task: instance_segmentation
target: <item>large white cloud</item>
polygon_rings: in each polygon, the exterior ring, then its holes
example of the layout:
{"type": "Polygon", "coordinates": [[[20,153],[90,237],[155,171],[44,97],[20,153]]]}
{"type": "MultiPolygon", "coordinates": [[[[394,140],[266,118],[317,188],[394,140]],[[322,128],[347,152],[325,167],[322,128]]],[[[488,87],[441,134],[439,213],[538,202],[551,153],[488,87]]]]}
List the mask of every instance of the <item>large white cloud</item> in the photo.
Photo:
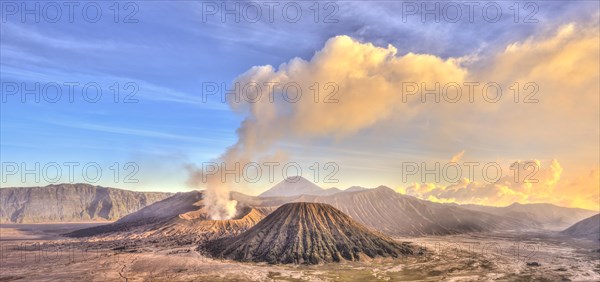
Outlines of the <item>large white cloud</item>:
{"type": "MultiPolygon", "coordinates": [[[[382,127],[386,133],[395,132],[422,142],[435,143],[442,147],[458,138],[464,140],[463,149],[480,146],[537,149],[545,147],[543,159],[567,154],[575,159],[585,154],[598,154],[599,74],[599,38],[597,25],[586,26],[570,24],[554,32],[537,36],[508,46],[499,53],[487,58],[472,56],[445,59],[429,54],[399,54],[394,46],[379,47],[369,43],[363,43],[346,36],[333,37],[309,60],[294,58],[276,68],[270,65],[253,67],[236,79],[239,89],[250,90],[250,97],[261,92],[260,98],[253,101],[229,99],[231,107],[246,117],[238,129],[239,140],[221,158],[227,162],[246,162],[262,158],[281,142],[315,141],[351,139],[364,129],[382,127]],[[423,103],[419,94],[405,96],[407,83],[434,90],[423,103]],[[485,85],[501,87],[503,95],[497,102],[482,94],[485,85]],[[434,96],[456,91],[456,85],[461,88],[462,97],[456,101],[435,101],[434,96]],[[526,93],[536,89],[536,103],[523,103],[526,93]],[[479,82],[474,95],[469,95],[466,83],[479,82]],[[519,99],[514,101],[514,83],[519,82],[519,99]],[[291,95],[293,102],[282,97],[283,92],[291,95]],[[300,99],[295,100],[298,87],[302,92],[300,99]],[[316,101],[314,94],[316,85],[320,93],[316,101]],[[327,104],[326,94],[336,92],[331,98],[327,104]],[[283,91],[281,86],[296,86],[283,91]],[[271,94],[269,86],[274,86],[275,91],[271,94]],[[525,89],[531,81],[535,85],[525,89]]],[[[554,161],[540,184],[514,184],[503,178],[499,183],[483,185],[471,182],[462,182],[453,186],[416,186],[409,189],[413,193],[442,200],[495,204],[503,204],[515,201],[551,200],[562,168],[554,161]]],[[[598,166],[589,160],[585,165],[598,166]]],[[[218,189],[229,186],[220,183],[218,189]]],[[[575,163],[570,158],[567,163],[575,163]]],[[[587,186],[587,191],[595,187],[587,186]]]]}

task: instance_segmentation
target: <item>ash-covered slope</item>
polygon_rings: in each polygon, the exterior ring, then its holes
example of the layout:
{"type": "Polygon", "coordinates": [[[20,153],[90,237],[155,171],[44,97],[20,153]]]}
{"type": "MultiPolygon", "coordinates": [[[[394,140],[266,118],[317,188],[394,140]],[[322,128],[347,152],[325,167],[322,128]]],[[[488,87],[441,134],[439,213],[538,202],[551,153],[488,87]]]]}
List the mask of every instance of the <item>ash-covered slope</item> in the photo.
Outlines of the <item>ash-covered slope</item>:
{"type": "Polygon", "coordinates": [[[594,215],[597,211],[588,210],[577,208],[572,208],[562,207],[546,203],[524,204],[514,203],[505,207],[497,207],[474,205],[461,205],[461,207],[472,210],[486,212],[491,214],[523,220],[527,220],[544,228],[554,230],[562,230],[574,224],[579,221],[594,215]]]}
{"type": "Polygon", "coordinates": [[[578,238],[582,238],[596,241],[600,241],[600,213],[593,216],[580,221],[560,233],[568,236],[578,238]]]}
{"type": "Polygon", "coordinates": [[[171,196],[171,193],[153,192],[139,192],[82,184],[59,184],[42,187],[0,188],[0,223],[32,223],[55,222],[108,221],[116,220],[155,202],[159,201],[171,196]]]}
{"type": "Polygon", "coordinates": [[[144,208],[121,219],[114,223],[106,225],[83,229],[67,234],[67,236],[78,237],[99,236],[132,239],[150,239],[163,240],[167,239],[184,243],[189,243],[236,235],[249,229],[266,216],[272,209],[258,207],[254,208],[243,205],[239,206],[237,216],[230,220],[211,220],[204,210],[203,194],[200,190],[183,193],[179,193],[169,198],[144,208]]]}
{"type": "Polygon", "coordinates": [[[99,226],[78,230],[67,235],[74,237],[79,237],[94,236],[109,233],[130,231],[140,226],[149,225],[154,225],[177,217],[181,214],[200,209],[196,204],[202,199],[202,193],[198,191],[192,191],[184,193],[177,193],[173,196],[143,208],[138,211],[128,215],[111,224],[99,226]]]}
{"type": "Polygon", "coordinates": [[[219,239],[206,243],[203,247],[208,253],[216,257],[249,262],[316,264],[324,262],[338,262],[344,260],[356,261],[369,257],[399,257],[412,253],[412,248],[406,243],[398,243],[363,226],[330,205],[318,203],[301,203],[284,204],[249,230],[236,237],[219,239]]]}
{"type": "Polygon", "coordinates": [[[263,201],[268,205],[274,205],[278,200],[282,202],[311,202],[326,203],[331,205],[348,215],[358,222],[372,228],[393,236],[413,236],[458,234],[470,232],[515,229],[527,229],[537,227],[530,225],[528,221],[464,209],[460,207],[441,204],[418,199],[414,197],[400,194],[384,185],[374,189],[360,190],[356,192],[347,192],[326,196],[305,195],[289,198],[264,198],[263,201]]]}

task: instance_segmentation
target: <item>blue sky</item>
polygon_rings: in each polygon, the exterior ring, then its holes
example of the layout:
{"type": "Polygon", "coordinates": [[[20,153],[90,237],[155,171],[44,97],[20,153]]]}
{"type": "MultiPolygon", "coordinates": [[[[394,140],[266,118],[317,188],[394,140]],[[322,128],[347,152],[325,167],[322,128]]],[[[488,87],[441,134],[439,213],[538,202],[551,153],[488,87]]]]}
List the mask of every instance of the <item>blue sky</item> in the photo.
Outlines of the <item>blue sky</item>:
{"type": "MultiPolygon", "coordinates": [[[[186,191],[186,166],[215,159],[237,140],[236,131],[243,117],[217,98],[202,102],[202,82],[230,83],[253,66],[270,65],[277,66],[295,57],[310,59],[332,36],[343,35],[384,47],[392,43],[400,54],[413,53],[430,54],[443,58],[493,54],[513,42],[524,40],[534,34],[549,32],[566,23],[592,20],[598,16],[598,3],[593,1],[559,2],[535,2],[539,9],[534,16],[538,23],[514,23],[510,8],[513,2],[501,2],[505,15],[497,23],[489,23],[476,15],[474,23],[463,20],[456,23],[421,21],[420,16],[408,16],[406,23],[402,19],[402,4],[390,1],[337,1],[338,10],[333,17],[338,23],[313,22],[310,8],[314,1],[301,2],[304,15],[297,23],[287,22],[277,15],[273,24],[267,21],[235,23],[230,17],[224,24],[217,15],[202,21],[202,1],[133,1],[139,9],[133,17],[138,23],[114,23],[110,2],[100,2],[103,16],[97,23],[89,23],[76,13],[73,23],[64,17],[56,23],[43,21],[36,23],[31,16],[24,21],[4,10],[1,26],[0,60],[3,101],[1,105],[1,162],[25,163],[30,166],[52,162],[97,162],[106,173],[97,184],[143,190],[186,191]],[[55,103],[35,102],[31,95],[22,103],[19,95],[7,95],[7,84],[33,87],[37,82],[42,86],[75,81],[76,94],[88,83],[99,84],[104,94],[97,103],[87,102],[78,94],[72,103],[64,97],[55,103]],[[122,165],[131,161],[139,165],[138,183],[114,183],[109,167],[116,162],[122,165]],[[129,82],[138,87],[133,103],[123,103],[123,96],[135,88],[123,88],[129,82]],[[111,88],[117,82],[121,90],[119,102],[114,103],[111,88]]],[[[390,133],[394,142],[374,140],[358,136],[351,143],[320,140],[309,145],[289,143],[281,145],[299,153],[294,158],[308,165],[315,160],[325,162],[340,157],[351,159],[342,169],[340,186],[387,184],[390,172],[378,178],[362,179],[353,172],[364,170],[382,170],[375,161],[365,160],[364,153],[372,159],[448,159],[463,149],[475,159],[507,160],[535,158],[549,159],[555,157],[534,145],[523,149],[507,145],[508,154],[500,156],[495,150],[501,150],[504,144],[493,144],[494,150],[477,149],[490,143],[455,143],[441,147],[417,142],[404,132],[390,133]],[[366,144],[377,144],[389,149],[384,153],[372,148],[366,144]],[[362,142],[364,150],[356,149],[362,142]]],[[[1,187],[43,185],[47,182],[24,181],[11,175],[1,187]]],[[[120,2],[121,19],[131,11],[120,2]]]]}

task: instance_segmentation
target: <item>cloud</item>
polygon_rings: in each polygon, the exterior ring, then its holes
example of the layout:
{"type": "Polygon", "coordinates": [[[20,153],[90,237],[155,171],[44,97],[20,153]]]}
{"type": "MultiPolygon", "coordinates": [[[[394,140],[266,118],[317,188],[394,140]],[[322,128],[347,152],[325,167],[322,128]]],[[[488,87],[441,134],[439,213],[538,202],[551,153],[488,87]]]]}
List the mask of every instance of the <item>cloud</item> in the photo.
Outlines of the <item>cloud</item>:
{"type": "Polygon", "coordinates": [[[252,128],[261,136],[268,136],[265,131],[280,131],[276,136],[309,136],[313,137],[328,136],[345,137],[397,113],[409,115],[413,112],[409,104],[402,102],[401,88],[403,82],[410,81],[446,83],[463,80],[466,73],[454,59],[444,60],[435,56],[424,54],[409,54],[398,56],[396,48],[390,45],[385,48],[377,47],[369,43],[361,43],[347,36],[338,36],[328,40],[322,50],[318,51],[309,62],[297,57],[275,69],[271,66],[254,67],[237,79],[241,85],[276,83],[280,85],[300,85],[303,97],[298,102],[288,102],[281,99],[282,92],[274,92],[275,102],[263,98],[258,103],[240,102],[231,104],[233,108],[251,115],[252,128]],[[320,94],[316,103],[311,86],[319,85],[320,94]],[[325,98],[327,93],[336,93],[329,99],[325,98]]]}
{"type": "Polygon", "coordinates": [[[407,187],[398,188],[398,192],[437,202],[451,202],[465,204],[473,204],[497,206],[506,206],[515,202],[524,203],[552,203],[563,206],[577,207],[598,210],[598,204],[600,193],[597,189],[597,184],[599,179],[598,170],[592,170],[589,174],[585,174],[575,180],[561,180],[564,169],[556,159],[545,163],[535,159],[530,161],[517,161],[511,165],[512,169],[508,167],[503,168],[504,176],[494,183],[479,181],[474,181],[464,178],[456,183],[445,185],[441,185],[434,183],[415,183],[407,187]]]}
{"type": "MultiPolygon", "coordinates": [[[[412,138],[422,139],[423,143],[444,143],[457,136],[485,144],[502,143],[520,145],[542,139],[554,146],[563,143],[561,136],[556,136],[558,131],[579,136],[592,133],[597,140],[597,125],[598,105],[599,80],[598,65],[598,28],[583,25],[569,24],[552,33],[544,34],[511,44],[499,53],[488,57],[479,58],[470,56],[445,59],[429,54],[399,54],[395,46],[377,47],[370,43],[362,43],[348,36],[333,37],[309,60],[295,58],[276,68],[270,65],[253,67],[235,80],[243,86],[253,83],[261,86],[262,97],[259,102],[229,102],[233,109],[249,117],[241,130],[248,130],[247,139],[254,133],[260,140],[329,137],[340,139],[354,135],[362,129],[385,125],[390,131],[411,130],[412,138]],[[301,99],[292,103],[281,98],[283,90],[273,92],[274,102],[267,99],[266,83],[285,85],[297,84],[303,90],[301,99]],[[434,101],[435,95],[443,96],[443,86],[461,84],[462,96],[458,102],[434,101]],[[499,102],[487,102],[483,97],[483,86],[487,83],[497,83],[503,91],[499,102]],[[436,89],[435,94],[421,95],[402,95],[408,93],[404,87],[412,82],[421,88],[436,89]],[[464,82],[480,83],[471,103],[464,82]],[[523,102],[537,84],[537,93],[528,99],[539,101],[531,104],[523,102]],[[336,102],[325,104],[326,96],[333,91],[336,102]],[[318,102],[313,101],[316,84],[319,90],[318,102]],[[514,92],[518,82],[519,95],[516,102],[514,92]],[[418,123],[423,125],[419,133],[413,130],[418,123]],[[577,121],[576,125],[566,124],[566,120],[577,121]]],[[[286,93],[295,93],[292,86],[286,93]]],[[[445,91],[453,92],[451,86],[445,91]]]]}
{"type": "MultiPolygon", "coordinates": [[[[462,146],[503,146],[535,150],[542,145],[546,146],[545,154],[557,152],[568,141],[571,149],[580,144],[593,145],[598,136],[597,123],[598,108],[590,105],[598,105],[598,26],[579,26],[572,24],[564,27],[554,33],[541,35],[507,46],[503,51],[490,57],[480,58],[470,56],[444,59],[430,54],[399,53],[394,46],[380,47],[345,36],[334,36],[308,60],[294,58],[276,68],[270,65],[253,67],[236,79],[234,85],[242,97],[228,96],[230,107],[245,117],[238,130],[238,141],[219,158],[226,163],[246,163],[263,157],[283,142],[333,142],[359,136],[362,130],[383,126],[388,129],[386,133],[398,132],[413,139],[443,147],[456,140],[468,140],[462,146]],[[491,102],[479,96],[473,101],[465,94],[456,102],[433,101],[449,85],[461,85],[472,81],[497,84],[504,91],[499,102],[491,102]],[[522,99],[529,81],[539,85],[539,103],[527,104],[522,99]],[[407,97],[407,82],[416,85],[430,94],[407,97]],[[522,92],[516,101],[508,95],[515,82],[519,83],[518,89],[522,92]],[[592,137],[593,139],[572,139],[567,134],[592,137]],[[575,105],[583,105],[583,109],[569,108],[575,105]]],[[[468,181],[445,187],[417,185],[407,190],[424,198],[500,205],[520,201],[557,200],[552,196],[563,168],[555,160],[540,173],[540,183],[519,182],[506,176],[491,185],[468,181]]],[[[207,186],[208,195],[226,196],[233,187],[232,183],[223,183],[220,178],[207,186]]]]}
{"type": "MultiPolygon", "coordinates": [[[[457,182],[449,185],[440,185],[433,183],[417,183],[400,190],[404,193],[414,196],[438,202],[451,202],[500,206],[505,206],[517,202],[523,203],[554,202],[558,199],[556,191],[563,169],[556,159],[544,165],[538,160],[530,161],[517,161],[509,167],[502,168],[503,174],[495,183],[464,178],[457,182]]],[[[487,179],[496,178],[492,176],[487,179]]]]}
{"type": "Polygon", "coordinates": [[[132,44],[128,42],[117,42],[109,39],[99,40],[83,40],[72,37],[66,34],[57,34],[49,35],[27,26],[8,22],[3,24],[3,31],[18,38],[28,41],[31,44],[40,44],[40,45],[69,50],[71,52],[75,51],[80,52],[83,50],[112,50],[128,48],[129,49],[137,49],[146,48],[148,46],[132,44]]]}
{"type": "Polygon", "coordinates": [[[463,150],[461,151],[456,154],[451,158],[450,162],[457,162],[461,160],[465,153],[465,150],[463,150]]]}

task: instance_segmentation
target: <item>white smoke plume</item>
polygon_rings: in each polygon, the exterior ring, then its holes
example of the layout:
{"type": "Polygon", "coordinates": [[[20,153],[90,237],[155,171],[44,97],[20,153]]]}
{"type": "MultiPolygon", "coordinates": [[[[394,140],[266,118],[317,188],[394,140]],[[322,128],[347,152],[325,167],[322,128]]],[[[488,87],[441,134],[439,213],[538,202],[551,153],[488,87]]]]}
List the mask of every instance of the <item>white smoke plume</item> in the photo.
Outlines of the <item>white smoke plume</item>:
{"type": "MultiPolygon", "coordinates": [[[[230,169],[237,163],[242,167],[269,152],[277,142],[286,138],[309,139],[316,137],[330,137],[339,138],[350,135],[387,117],[395,110],[408,106],[401,104],[399,92],[401,79],[436,82],[462,81],[464,72],[453,59],[445,60],[429,55],[408,54],[404,56],[396,56],[397,50],[391,45],[386,48],[360,43],[347,36],[340,36],[329,39],[323,49],[315,54],[310,61],[295,58],[275,69],[271,66],[254,67],[236,79],[239,89],[251,84],[261,86],[261,98],[251,102],[246,99],[235,100],[235,97],[227,96],[231,107],[246,116],[238,130],[238,142],[227,150],[217,161],[230,169]],[[282,87],[290,84],[299,85],[302,92],[301,98],[293,102],[284,99],[282,87]],[[272,92],[267,92],[267,85],[280,84],[280,88],[274,87],[272,92]],[[319,96],[309,90],[313,85],[318,85],[319,96]]],[[[228,219],[235,215],[235,202],[230,200],[229,193],[233,187],[232,182],[222,179],[220,171],[214,174],[206,175],[206,183],[200,183],[204,173],[200,170],[192,169],[190,183],[206,186],[205,203],[207,212],[214,219],[228,219]]],[[[295,92],[298,88],[285,93],[295,92]]]]}

